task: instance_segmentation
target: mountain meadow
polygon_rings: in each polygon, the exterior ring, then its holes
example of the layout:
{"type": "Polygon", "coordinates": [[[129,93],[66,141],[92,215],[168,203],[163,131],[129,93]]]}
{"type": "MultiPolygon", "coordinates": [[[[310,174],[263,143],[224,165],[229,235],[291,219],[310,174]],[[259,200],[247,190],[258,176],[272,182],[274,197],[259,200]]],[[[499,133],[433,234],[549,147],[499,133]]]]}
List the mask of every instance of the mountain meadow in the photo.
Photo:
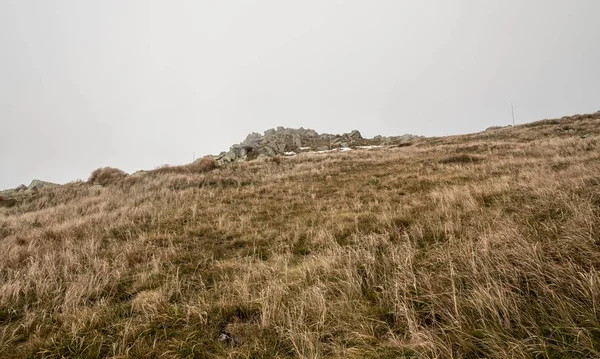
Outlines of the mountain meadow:
{"type": "Polygon", "coordinates": [[[585,358],[600,357],[600,112],[495,129],[467,135],[417,139],[408,143],[321,153],[313,152],[221,164],[208,157],[189,165],[163,167],[131,176],[112,168],[97,169],[88,180],[0,196],[0,358],[585,358]]]}

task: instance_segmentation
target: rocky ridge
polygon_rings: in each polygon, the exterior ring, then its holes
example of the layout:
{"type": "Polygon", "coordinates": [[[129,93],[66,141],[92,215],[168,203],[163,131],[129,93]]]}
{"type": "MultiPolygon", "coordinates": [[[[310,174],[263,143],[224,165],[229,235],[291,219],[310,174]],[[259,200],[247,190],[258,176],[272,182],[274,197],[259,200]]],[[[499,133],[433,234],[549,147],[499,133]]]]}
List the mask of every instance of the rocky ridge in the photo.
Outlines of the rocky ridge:
{"type": "Polygon", "coordinates": [[[13,197],[22,194],[29,194],[37,192],[43,188],[47,188],[56,187],[60,185],[54,183],[33,179],[28,187],[22,184],[17,187],[13,189],[0,190],[0,207],[10,207],[16,203],[13,197]]]}
{"type": "Polygon", "coordinates": [[[48,187],[55,187],[60,185],[53,183],[36,179],[33,179],[28,187],[22,184],[17,187],[13,189],[9,189],[0,191],[0,195],[8,195],[23,192],[36,192],[43,188],[48,187]]]}
{"type": "Polygon", "coordinates": [[[341,135],[325,134],[319,134],[315,130],[301,128],[297,129],[278,127],[274,129],[270,129],[261,134],[256,132],[249,134],[243,142],[234,145],[226,152],[222,152],[217,156],[211,156],[221,163],[252,160],[263,157],[284,156],[292,156],[302,152],[323,152],[338,149],[347,149],[371,146],[405,145],[425,137],[406,134],[401,136],[386,137],[382,136],[377,136],[371,139],[363,138],[360,132],[356,130],[341,135]]]}

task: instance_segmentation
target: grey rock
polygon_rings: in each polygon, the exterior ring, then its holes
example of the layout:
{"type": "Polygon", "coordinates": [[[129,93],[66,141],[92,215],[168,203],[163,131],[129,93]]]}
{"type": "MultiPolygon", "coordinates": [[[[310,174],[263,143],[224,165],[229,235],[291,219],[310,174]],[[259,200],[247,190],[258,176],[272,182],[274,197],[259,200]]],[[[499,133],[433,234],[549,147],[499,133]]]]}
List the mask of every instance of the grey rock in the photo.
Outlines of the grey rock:
{"type": "Polygon", "coordinates": [[[422,137],[408,135],[386,138],[388,137],[379,136],[374,139],[364,139],[358,130],[354,130],[348,133],[342,135],[326,134],[318,134],[315,130],[302,128],[294,129],[281,126],[264,131],[262,135],[258,133],[250,133],[243,142],[232,146],[228,152],[222,153],[214,159],[219,163],[223,163],[235,161],[244,161],[251,160],[266,156],[272,157],[285,154],[287,152],[305,151],[299,148],[310,148],[319,151],[325,151],[334,148],[342,147],[346,148],[355,145],[369,145],[398,144],[413,141],[422,137]]]}
{"type": "Polygon", "coordinates": [[[357,130],[352,130],[348,135],[350,138],[355,139],[361,139],[362,137],[359,131],[357,130]]]}
{"type": "Polygon", "coordinates": [[[246,138],[241,144],[242,145],[251,147],[255,147],[260,140],[264,137],[259,134],[254,132],[254,133],[249,134],[246,138]]]}
{"type": "Polygon", "coordinates": [[[302,141],[300,136],[298,135],[299,136],[295,136],[293,140],[294,141],[294,145],[298,148],[302,147],[302,141]]]}
{"type": "Polygon", "coordinates": [[[268,146],[264,146],[260,151],[262,155],[263,154],[267,156],[276,156],[277,154],[277,152],[272,148],[268,146]]]}
{"type": "Polygon", "coordinates": [[[228,161],[232,161],[236,159],[236,153],[231,148],[230,151],[227,152],[223,158],[224,159],[228,161]]]}
{"type": "Polygon", "coordinates": [[[283,142],[278,142],[275,148],[276,152],[280,154],[285,152],[286,146],[287,145],[283,142]]]}
{"type": "Polygon", "coordinates": [[[27,188],[27,190],[33,191],[37,191],[43,188],[50,187],[55,187],[59,185],[54,183],[34,179],[27,188]]]}
{"type": "Polygon", "coordinates": [[[302,135],[305,137],[319,137],[319,135],[315,130],[309,129],[305,129],[307,130],[302,129],[302,135]]]}

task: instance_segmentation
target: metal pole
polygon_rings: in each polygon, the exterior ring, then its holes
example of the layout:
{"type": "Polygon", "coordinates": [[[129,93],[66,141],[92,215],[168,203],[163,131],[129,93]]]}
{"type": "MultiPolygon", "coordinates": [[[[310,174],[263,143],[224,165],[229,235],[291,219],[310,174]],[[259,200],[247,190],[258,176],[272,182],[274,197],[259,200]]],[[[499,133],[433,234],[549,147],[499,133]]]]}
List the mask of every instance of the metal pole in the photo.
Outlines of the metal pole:
{"type": "Polygon", "coordinates": [[[513,104],[511,101],[511,105],[512,119],[512,124],[514,128],[515,125],[515,120],[514,109],[513,104]]]}

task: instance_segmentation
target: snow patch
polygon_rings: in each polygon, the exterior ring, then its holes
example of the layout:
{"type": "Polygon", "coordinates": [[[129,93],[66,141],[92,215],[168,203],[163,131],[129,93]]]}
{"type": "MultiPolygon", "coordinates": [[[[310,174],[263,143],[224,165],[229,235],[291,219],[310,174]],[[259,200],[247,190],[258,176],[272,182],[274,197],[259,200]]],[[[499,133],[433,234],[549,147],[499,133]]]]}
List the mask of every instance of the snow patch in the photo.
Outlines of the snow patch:
{"type": "Polygon", "coordinates": [[[369,149],[382,148],[382,146],[378,145],[372,145],[368,146],[357,146],[357,148],[364,149],[369,149]]]}
{"type": "Polygon", "coordinates": [[[296,156],[296,153],[292,151],[293,152],[284,152],[284,155],[287,156],[296,156]]]}

